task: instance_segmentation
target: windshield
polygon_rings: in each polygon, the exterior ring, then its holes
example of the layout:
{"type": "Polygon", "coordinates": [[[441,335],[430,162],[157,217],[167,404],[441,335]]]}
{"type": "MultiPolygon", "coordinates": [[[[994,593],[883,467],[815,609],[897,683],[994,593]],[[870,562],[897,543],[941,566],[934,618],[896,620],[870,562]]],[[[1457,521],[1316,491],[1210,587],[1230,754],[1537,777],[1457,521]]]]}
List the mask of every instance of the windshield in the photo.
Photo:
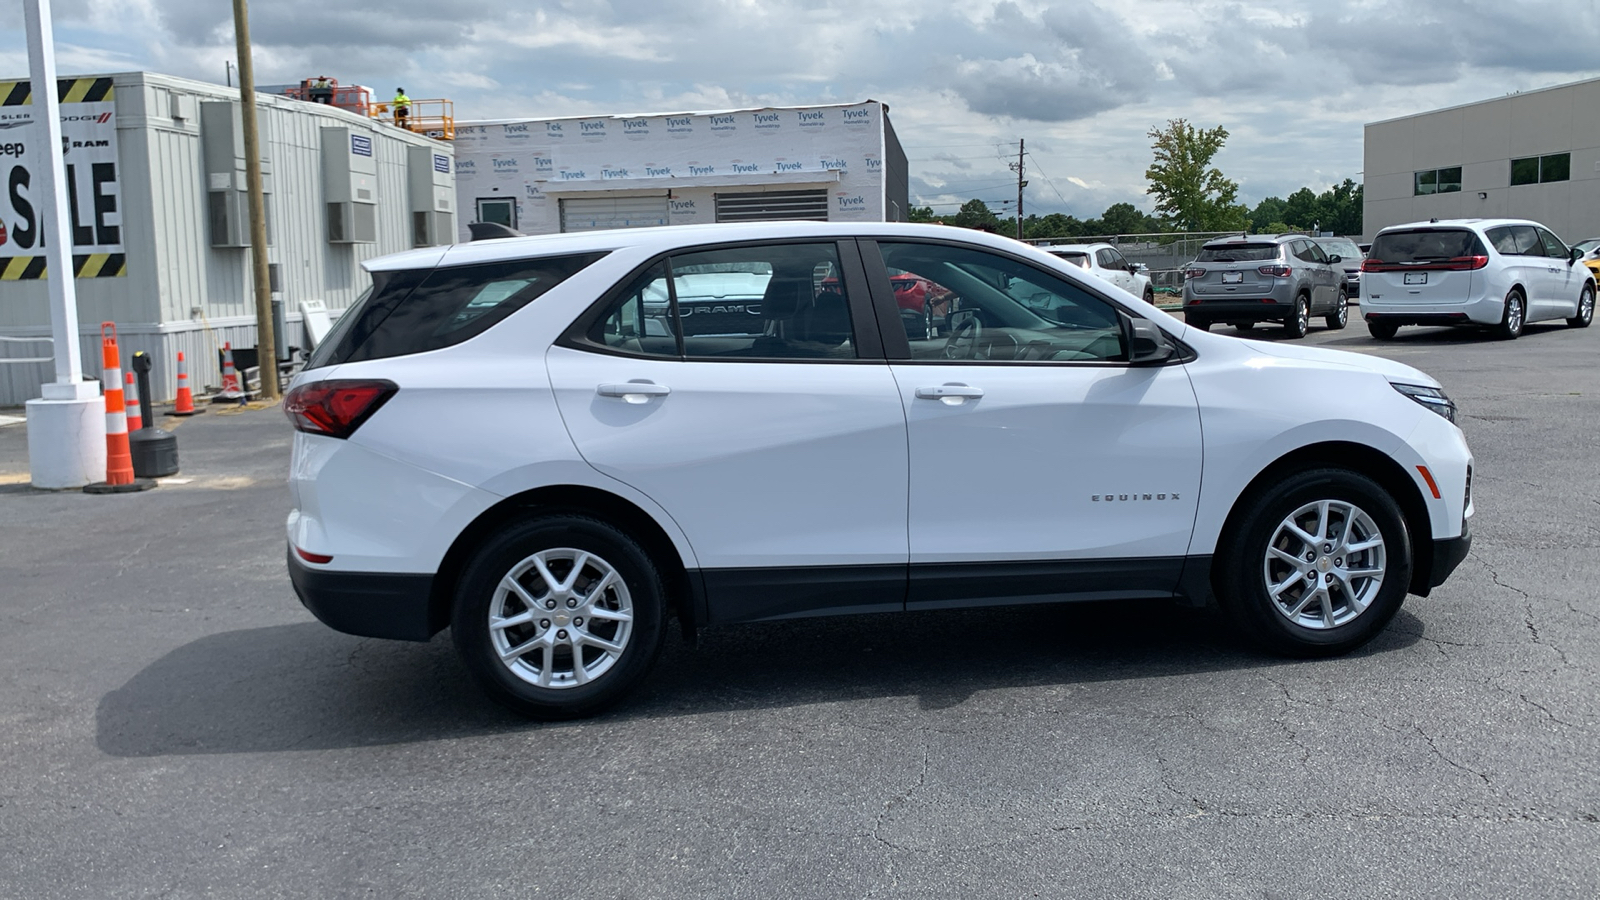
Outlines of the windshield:
{"type": "Polygon", "coordinates": [[[1340,256],[1343,261],[1358,260],[1362,259],[1362,254],[1358,246],[1352,241],[1345,239],[1318,238],[1316,242],[1327,254],[1340,256]]]}
{"type": "Polygon", "coordinates": [[[1274,260],[1278,258],[1280,245],[1276,243],[1231,243],[1204,247],[1197,258],[1196,262],[1238,262],[1274,260]]]}
{"type": "Polygon", "coordinates": [[[1574,245],[1575,249],[1580,250],[1583,254],[1588,255],[1600,250],[1600,238],[1592,238],[1580,242],[1574,245]]]}
{"type": "Polygon", "coordinates": [[[1486,252],[1474,232],[1462,229],[1412,229],[1380,233],[1374,240],[1367,258],[1382,263],[1398,264],[1441,260],[1469,256],[1482,255],[1486,252]]]}

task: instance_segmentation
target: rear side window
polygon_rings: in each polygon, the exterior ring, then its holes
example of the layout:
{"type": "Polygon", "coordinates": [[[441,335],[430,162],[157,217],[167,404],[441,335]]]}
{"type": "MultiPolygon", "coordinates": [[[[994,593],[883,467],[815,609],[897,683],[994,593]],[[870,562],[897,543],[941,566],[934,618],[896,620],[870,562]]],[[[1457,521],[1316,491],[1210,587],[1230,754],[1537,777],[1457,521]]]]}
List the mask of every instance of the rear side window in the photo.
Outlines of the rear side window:
{"type": "Polygon", "coordinates": [[[375,276],[373,289],[364,302],[341,317],[341,328],[324,343],[331,348],[324,359],[310,361],[322,365],[395,357],[444,348],[476,337],[603,256],[603,252],[578,255],[517,260],[375,276]]]}
{"type": "Polygon", "coordinates": [[[1201,262],[1237,262],[1260,261],[1278,259],[1280,246],[1276,243],[1238,243],[1203,247],[1196,261],[1201,262]]]}
{"type": "Polygon", "coordinates": [[[1461,229],[1416,229],[1381,233],[1375,239],[1368,254],[1368,260],[1388,264],[1431,262],[1469,256],[1485,255],[1486,251],[1474,232],[1461,229]]]}

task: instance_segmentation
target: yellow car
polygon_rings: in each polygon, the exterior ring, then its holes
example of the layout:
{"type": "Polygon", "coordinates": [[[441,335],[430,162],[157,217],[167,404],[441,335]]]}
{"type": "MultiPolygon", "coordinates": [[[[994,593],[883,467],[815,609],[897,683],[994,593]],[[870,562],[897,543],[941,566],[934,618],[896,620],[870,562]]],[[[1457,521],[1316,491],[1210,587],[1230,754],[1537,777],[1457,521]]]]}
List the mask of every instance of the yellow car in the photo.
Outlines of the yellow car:
{"type": "Polygon", "coordinates": [[[1583,251],[1583,261],[1591,270],[1598,282],[1600,282],[1600,238],[1592,238],[1576,243],[1573,248],[1583,251]]]}

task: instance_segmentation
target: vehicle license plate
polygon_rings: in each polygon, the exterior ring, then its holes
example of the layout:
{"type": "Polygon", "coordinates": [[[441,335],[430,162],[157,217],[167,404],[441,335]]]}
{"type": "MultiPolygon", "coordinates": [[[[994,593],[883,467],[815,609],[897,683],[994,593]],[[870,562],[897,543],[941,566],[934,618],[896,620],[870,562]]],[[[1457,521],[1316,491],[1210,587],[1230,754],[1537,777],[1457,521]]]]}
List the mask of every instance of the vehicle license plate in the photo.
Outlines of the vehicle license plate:
{"type": "Polygon", "coordinates": [[[1235,283],[1242,283],[1242,273],[1238,272],[1224,272],[1221,279],[1222,283],[1226,284],[1235,283]]]}
{"type": "Polygon", "coordinates": [[[1422,285],[1427,284],[1427,272],[1408,272],[1404,274],[1404,285],[1422,285]]]}

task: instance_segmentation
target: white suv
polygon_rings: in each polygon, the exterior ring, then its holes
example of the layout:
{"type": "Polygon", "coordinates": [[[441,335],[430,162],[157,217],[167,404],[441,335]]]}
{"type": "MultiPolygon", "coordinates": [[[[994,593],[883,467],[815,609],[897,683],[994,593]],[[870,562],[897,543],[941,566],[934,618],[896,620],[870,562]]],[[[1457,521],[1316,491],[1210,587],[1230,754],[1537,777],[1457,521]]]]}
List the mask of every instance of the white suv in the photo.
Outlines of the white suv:
{"type": "Polygon", "coordinates": [[[1108,243],[1044,245],[1040,249],[1090,272],[1096,276],[1115,285],[1131,294],[1142,298],[1148,303],[1154,303],[1154,293],[1147,267],[1143,264],[1129,262],[1117,247],[1108,243]]]}
{"type": "Polygon", "coordinates": [[[1434,220],[1388,227],[1377,233],[1362,267],[1360,307],[1372,337],[1391,339],[1401,325],[1475,325],[1492,327],[1501,338],[1512,339],[1520,336],[1526,323],[1561,318],[1571,327],[1587,327],[1593,319],[1596,287],[1591,270],[1580,262],[1582,256],[1537,222],[1517,219],[1434,220]]]}
{"type": "Polygon", "coordinates": [[[970,230],[901,224],[771,223],[630,230],[499,240],[403,253],[365,263],[374,285],[314,353],[284,402],[295,428],[288,530],[290,574],[303,603],[329,626],[358,635],[425,641],[448,625],[469,670],[494,698],[530,716],[577,716],[602,708],[645,677],[674,615],[687,636],[706,626],[790,617],[1045,602],[1158,598],[1222,606],[1243,631],[1274,651],[1302,655],[1342,653],[1382,630],[1406,596],[1440,585],[1468,552],[1471,456],[1441,385],[1414,368],[1378,358],[1216,337],[1196,330],[1038,249],[970,230]],[[715,332],[688,327],[678,295],[687,274],[741,273],[764,282],[715,332]],[[936,336],[900,315],[890,272],[915,274],[948,300],[948,332],[936,336]]]}

